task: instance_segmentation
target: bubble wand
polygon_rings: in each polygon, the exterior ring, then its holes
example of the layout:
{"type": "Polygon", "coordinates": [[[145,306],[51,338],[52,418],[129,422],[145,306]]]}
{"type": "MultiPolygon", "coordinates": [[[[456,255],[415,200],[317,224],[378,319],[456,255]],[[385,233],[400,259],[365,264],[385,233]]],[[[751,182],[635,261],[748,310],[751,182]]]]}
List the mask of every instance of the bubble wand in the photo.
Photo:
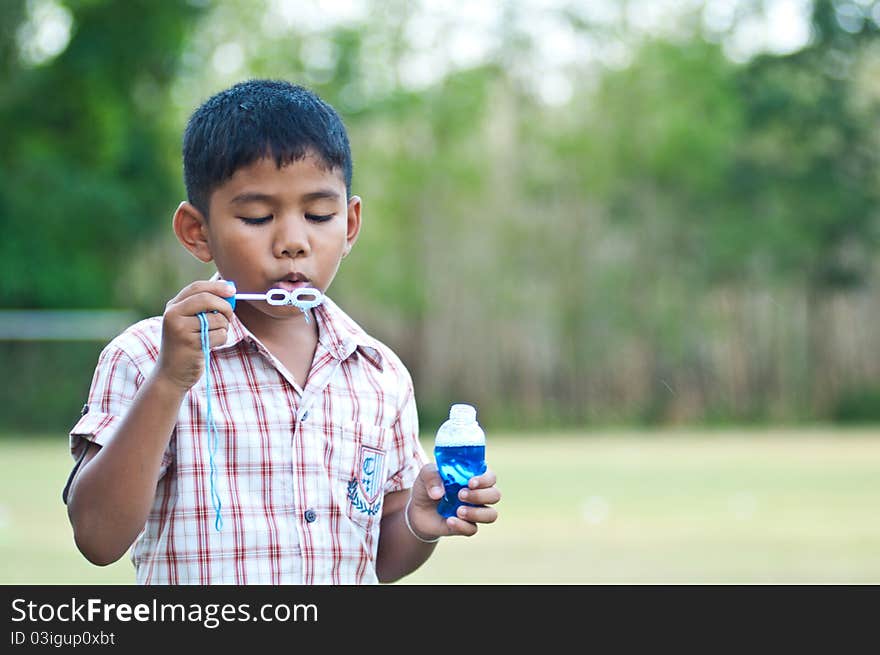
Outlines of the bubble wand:
{"type": "Polygon", "coordinates": [[[254,300],[267,302],[269,305],[278,306],[290,305],[299,308],[303,313],[307,322],[309,322],[309,311],[323,302],[323,294],[315,288],[309,287],[303,287],[291,291],[281,288],[271,288],[265,294],[255,293],[238,293],[227,299],[234,310],[237,300],[254,300]]]}
{"type": "MultiPolygon", "coordinates": [[[[206,421],[209,441],[210,491],[212,503],[215,511],[215,530],[219,532],[222,528],[221,503],[220,496],[216,489],[216,471],[215,456],[219,438],[218,431],[213,415],[211,399],[212,389],[210,366],[209,328],[206,313],[202,312],[197,315],[200,321],[201,345],[205,361],[206,401],[206,421]]],[[[309,311],[322,303],[325,296],[318,290],[311,287],[303,287],[291,291],[281,288],[271,288],[265,294],[253,293],[238,293],[226,299],[234,310],[237,300],[264,301],[273,306],[281,306],[290,305],[301,310],[309,323],[309,311]]],[[[228,282],[234,286],[233,282],[228,282]]]]}

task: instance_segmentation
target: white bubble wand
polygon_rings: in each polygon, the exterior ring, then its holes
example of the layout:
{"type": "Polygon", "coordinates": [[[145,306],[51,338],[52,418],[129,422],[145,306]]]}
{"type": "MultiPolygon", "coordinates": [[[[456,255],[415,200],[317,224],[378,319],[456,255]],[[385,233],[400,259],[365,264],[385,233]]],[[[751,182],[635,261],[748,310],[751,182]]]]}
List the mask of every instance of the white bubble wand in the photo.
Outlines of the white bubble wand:
{"type": "Polygon", "coordinates": [[[237,293],[232,297],[226,299],[234,309],[237,300],[264,301],[273,306],[283,306],[288,305],[296,307],[302,311],[307,322],[309,322],[309,311],[323,303],[324,297],[320,291],[311,287],[303,287],[291,291],[281,288],[273,288],[264,293],[237,293]]]}

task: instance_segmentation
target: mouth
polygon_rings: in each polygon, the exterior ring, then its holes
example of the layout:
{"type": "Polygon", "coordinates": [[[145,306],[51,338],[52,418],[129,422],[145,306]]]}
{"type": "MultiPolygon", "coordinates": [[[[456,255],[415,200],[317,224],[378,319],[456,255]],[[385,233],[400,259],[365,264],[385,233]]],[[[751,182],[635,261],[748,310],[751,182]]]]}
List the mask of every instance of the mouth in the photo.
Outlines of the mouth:
{"type": "Polygon", "coordinates": [[[276,281],[277,282],[273,285],[278,288],[282,288],[288,291],[292,291],[301,288],[313,286],[308,277],[300,273],[292,273],[276,281]]]}

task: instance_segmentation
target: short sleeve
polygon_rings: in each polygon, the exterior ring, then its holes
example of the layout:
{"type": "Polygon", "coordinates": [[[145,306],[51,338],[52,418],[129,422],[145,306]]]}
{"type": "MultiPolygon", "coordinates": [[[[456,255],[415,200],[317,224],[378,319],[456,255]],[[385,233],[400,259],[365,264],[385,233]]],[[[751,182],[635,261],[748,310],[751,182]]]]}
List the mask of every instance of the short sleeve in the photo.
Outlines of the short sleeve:
{"type": "MultiPolygon", "coordinates": [[[[103,447],[113,439],[125,414],[132,403],[145,378],[129,355],[119,347],[111,343],[102,352],[97,363],[89,393],[88,402],[84,405],[81,417],[69,432],[71,455],[77,460],[86,440],[103,447]]],[[[161,476],[167,467],[169,456],[166,452],[162,463],[161,476]]]]}
{"type": "Polygon", "coordinates": [[[417,408],[412,384],[409,380],[404,396],[404,402],[396,420],[392,427],[392,446],[397,456],[398,469],[391,474],[385,485],[384,492],[388,493],[411,488],[421,468],[429,461],[419,440],[419,426],[417,408]]]}

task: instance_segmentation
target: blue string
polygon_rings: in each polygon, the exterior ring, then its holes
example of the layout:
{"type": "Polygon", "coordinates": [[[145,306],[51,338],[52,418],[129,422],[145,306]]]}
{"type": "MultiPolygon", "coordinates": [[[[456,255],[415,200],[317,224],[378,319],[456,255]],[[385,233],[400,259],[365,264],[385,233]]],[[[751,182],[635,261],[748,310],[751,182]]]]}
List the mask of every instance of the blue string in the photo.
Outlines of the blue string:
{"type": "Polygon", "coordinates": [[[215,528],[218,532],[222,529],[221,500],[216,488],[216,472],[215,455],[219,439],[218,430],[213,416],[211,400],[212,391],[210,361],[209,329],[206,314],[203,312],[198,314],[201,328],[201,345],[205,360],[206,402],[206,419],[209,441],[210,489],[212,504],[215,510],[215,528]]]}

